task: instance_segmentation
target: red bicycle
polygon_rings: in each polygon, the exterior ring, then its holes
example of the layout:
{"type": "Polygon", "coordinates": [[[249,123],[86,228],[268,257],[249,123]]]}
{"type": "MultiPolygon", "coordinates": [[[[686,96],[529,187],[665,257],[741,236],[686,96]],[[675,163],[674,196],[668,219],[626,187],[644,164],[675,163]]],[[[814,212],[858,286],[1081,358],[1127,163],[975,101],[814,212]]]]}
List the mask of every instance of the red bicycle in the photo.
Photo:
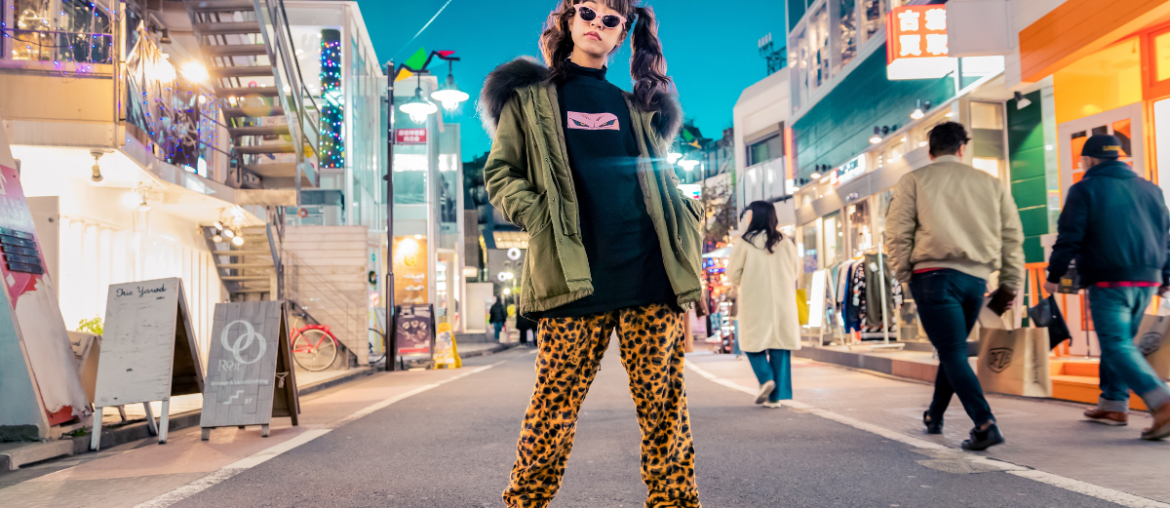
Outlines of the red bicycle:
{"type": "Polygon", "coordinates": [[[291,345],[293,358],[297,365],[310,372],[316,372],[324,370],[331,366],[336,359],[339,348],[339,342],[331,332],[329,326],[323,325],[308,324],[301,327],[293,329],[291,345]]]}

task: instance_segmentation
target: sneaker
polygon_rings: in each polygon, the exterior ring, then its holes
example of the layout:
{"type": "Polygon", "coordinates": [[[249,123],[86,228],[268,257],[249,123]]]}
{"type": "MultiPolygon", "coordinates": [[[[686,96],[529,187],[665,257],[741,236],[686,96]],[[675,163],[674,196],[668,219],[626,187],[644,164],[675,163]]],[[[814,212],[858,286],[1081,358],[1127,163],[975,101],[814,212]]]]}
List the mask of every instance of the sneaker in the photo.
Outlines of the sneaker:
{"type": "Polygon", "coordinates": [[[1143,430],[1141,437],[1144,440],[1159,440],[1170,436],[1170,402],[1166,402],[1159,407],[1156,411],[1153,411],[1154,423],[1152,427],[1143,430]]]}
{"type": "Polygon", "coordinates": [[[961,446],[963,450],[972,451],[982,451],[996,445],[1003,444],[1005,440],[997,426],[994,422],[991,426],[984,430],[979,430],[977,427],[970,432],[970,438],[962,442],[961,446]]]}
{"type": "Polygon", "coordinates": [[[775,385],[774,381],[770,380],[762,384],[754,404],[762,404],[766,402],[768,397],[774,389],[775,385]]]}
{"type": "Polygon", "coordinates": [[[943,424],[943,418],[934,418],[930,416],[929,410],[923,413],[923,422],[926,428],[926,433],[934,435],[942,434],[943,424]]]}
{"type": "Polygon", "coordinates": [[[763,403],[763,407],[768,408],[772,408],[774,409],[783,407],[782,403],[779,401],[774,402],[770,401],[763,403]]]}
{"type": "Polygon", "coordinates": [[[1128,423],[1128,413],[1120,412],[1105,411],[1095,407],[1086,410],[1083,415],[1090,421],[1106,425],[1117,426],[1126,426],[1128,423]]]}

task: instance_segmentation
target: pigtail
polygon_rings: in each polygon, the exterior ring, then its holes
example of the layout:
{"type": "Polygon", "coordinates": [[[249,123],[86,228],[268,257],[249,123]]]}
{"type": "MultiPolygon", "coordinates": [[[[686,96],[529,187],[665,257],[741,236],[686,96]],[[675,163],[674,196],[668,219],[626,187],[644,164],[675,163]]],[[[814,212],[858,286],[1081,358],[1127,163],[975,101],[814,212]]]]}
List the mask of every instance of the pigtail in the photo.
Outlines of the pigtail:
{"type": "Polygon", "coordinates": [[[632,53],[631,64],[631,75],[635,82],[634,89],[634,94],[638,103],[645,107],[649,107],[655,94],[660,88],[665,89],[670,85],[671,80],[666,74],[666,61],[662,51],[662,45],[657,35],[658,27],[652,7],[646,6],[638,6],[633,9],[636,19],[631,36],[632,53]]]}
{"type": "Polygon", "coordinates": [[[547,81],[554,84],[562,82],[568,77],[568,69],[567,62],[571,55],[574,47],[569,25],[576,12],[573,6],[575,0],[564,0],[558,8],[549,15],[540,39],[540,49],[544,60],[549,69],[547,81]]]}

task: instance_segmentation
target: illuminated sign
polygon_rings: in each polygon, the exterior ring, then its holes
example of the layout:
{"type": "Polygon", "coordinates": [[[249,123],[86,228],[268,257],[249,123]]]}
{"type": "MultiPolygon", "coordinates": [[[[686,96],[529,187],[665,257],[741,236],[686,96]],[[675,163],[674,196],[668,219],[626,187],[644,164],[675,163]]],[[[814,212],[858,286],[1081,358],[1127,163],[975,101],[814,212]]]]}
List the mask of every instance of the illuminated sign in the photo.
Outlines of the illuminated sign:
{"type": "Polygon", "coordinates": [[[956,70],[955,59],[949,57],[946,24],[946,8],[942,5],[913,5],[896,8],[890,11],[887,18],[887,77],[891,80],[926,79],[935,79],[943,77],[956,70]]]}
{"type": "Polygon", "coordinates": [[[690,197],[697,200],[701,199],[702,195],[702,186],[699,184],[679,184],[678,187],[681,192],[686,196],[690,197]]]}
{"type": "Polygon", "coordinates": [[[865,155],[863,154],[849,161],[837,169],[834,173],[834,185],[840,185],[848,182],[866,173],[866,162],[865,155]]]}
{"type": "Polygon", "coordinates": [[[427,144],[427,130],[424,128],[404,128],[404,129],[395,129],[396,139],[396,144],[427,144]]]}

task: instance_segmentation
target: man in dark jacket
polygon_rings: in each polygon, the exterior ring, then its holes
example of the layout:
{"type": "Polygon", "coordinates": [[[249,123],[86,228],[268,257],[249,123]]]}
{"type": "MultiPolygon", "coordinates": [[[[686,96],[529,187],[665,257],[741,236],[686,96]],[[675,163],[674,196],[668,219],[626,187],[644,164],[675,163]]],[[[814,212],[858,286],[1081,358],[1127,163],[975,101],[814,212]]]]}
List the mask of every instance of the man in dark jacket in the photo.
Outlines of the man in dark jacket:
{"type": "Polygon", "coordinates": [[[506,322],[508,314],[506,309],[502,303],[500,297],[497,296],[495,302],[491,307],[489,311],[489,323],[493,324],[495,340],[499,342],[502,329],[506,322]]]}
{"type": "Polygon", "coordinates": [[[1138,176],[1128,164],[1117,159],[1123,154],[1119,138],[1107,135],[1094,135],[1087,140],[1082,151],[1083,166],[1089,168],[1081,181],[1071,187],[1058,224],[1059,235],[1051,256],[1046,290],[1052,294],[1074,258],[1082,287],[1088,288],[1090,306],[1101,350],[1100,374],[1102,393],[1097,407],[1087,410],[1085,416],[1094,421],[1116,425],[1126,425],[1130,389],[1141,397],[1154,416],[1154,425],[1142,432],[1142,439],[1155,440],[1170,436],[1170,389],[1156,374],[1135,345],[1133,340],[1145,311],[1155,293],[1165,294],[1170,287],[1170,257],[1167,252],[1170,239],[1170,217],[1161,188],[1138,176]]]}

